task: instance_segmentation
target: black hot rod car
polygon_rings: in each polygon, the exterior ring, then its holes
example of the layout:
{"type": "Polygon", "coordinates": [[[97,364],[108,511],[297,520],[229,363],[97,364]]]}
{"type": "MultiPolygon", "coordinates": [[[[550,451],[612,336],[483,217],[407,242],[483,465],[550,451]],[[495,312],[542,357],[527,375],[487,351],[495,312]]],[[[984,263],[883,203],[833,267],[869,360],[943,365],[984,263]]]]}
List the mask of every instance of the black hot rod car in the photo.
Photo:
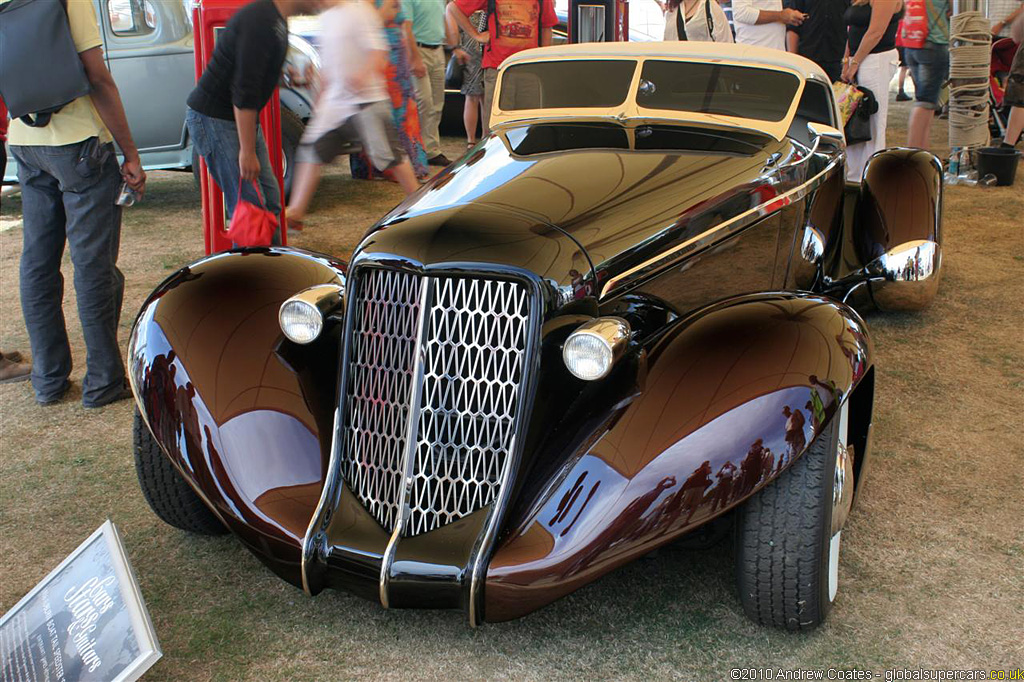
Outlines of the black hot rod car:
{"type": "Polygon", "coordinates": [[[276,574],[313,595],[326,588],[344,589],[392,608],[459,608],[473,624],[518,618],[663,545],[729,517],[736,533],[739,593],[746,612],[759,622],[800,630],[821,623],[836,596],[841,532],[869,456],[874,384],[872,349],[865,325],[850,303],[905,310],[927,306],[937,290],[941,251],[941,172],[935,156],[917,149],[888,149],[872,157],[859,184],[845,182],[845,145],[829,83],[821,69],[799,57],[757,48],[696,43],[570,45],[522,52],[502,64],[493,112],[493,133],[370,228],[349,261],[283,247],[219,253],[182,269],[160,285],[140,311],[130,342],[130,375],[138,406],[134,448],[141,486],[153,510],[172,526],[204,533],[233,532],[276,574]]]}

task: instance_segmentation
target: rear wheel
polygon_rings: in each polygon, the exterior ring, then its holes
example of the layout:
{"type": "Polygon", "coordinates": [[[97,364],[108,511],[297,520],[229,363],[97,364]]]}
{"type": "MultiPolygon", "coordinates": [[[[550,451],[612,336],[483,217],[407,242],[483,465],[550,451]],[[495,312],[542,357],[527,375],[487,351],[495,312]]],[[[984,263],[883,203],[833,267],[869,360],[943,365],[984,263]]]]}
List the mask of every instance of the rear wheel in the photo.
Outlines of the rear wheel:
{"type": "Polygon", "coordinates": [[[207,507],[181,476],[157,443],[137,409],[133,425],[133,440],[136,471],[143,494],[152,511],[163,521],[182,530],[205,535],[219,535],[227,533],[225,526],[207,507]]]}
{"type": "Polygon", "coordinates": [[[290,198],[298,145],[304,131],[305,125],[300,117],[295,113],[282,107],[281,112],[282,154],[284,185],[284,194],[286,199],[290,198]]]}
{"type": "Polygon", "coordinates": [[[853,484],[853,454],[848,445],[848,401],[801,457],[777,479],[760,491],[740,510],[738,524],[737,580],[744,610],[754,622],[794,630],[809,630],[822,623],[832,607],[838,590],[838,563],[842,529],[852,504],[853,484]]]}

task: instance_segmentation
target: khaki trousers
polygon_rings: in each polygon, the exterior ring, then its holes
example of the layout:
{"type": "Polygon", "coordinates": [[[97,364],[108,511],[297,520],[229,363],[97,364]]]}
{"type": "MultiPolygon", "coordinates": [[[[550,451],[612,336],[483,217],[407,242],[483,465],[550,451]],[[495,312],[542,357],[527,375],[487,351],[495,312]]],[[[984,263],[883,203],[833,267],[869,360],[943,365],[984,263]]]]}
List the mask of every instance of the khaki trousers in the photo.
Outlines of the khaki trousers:
{"type": "Polygon", "coordinates": [[[490,117],[496,83],[497,69],[493,68],[487,68],[483,69],[484,77],[483,116],[485,129],[489,127],[490,117]]]}
{"type": "Polygon", "coordinates": [[[426,76],[416,78],[417,105],[423,146],[428,159],[441,154],[439,128],[445,95],[445,72],[446,68],[445,53],[443,47],[425,48],[416,45],[426,69],[426,76]]]}

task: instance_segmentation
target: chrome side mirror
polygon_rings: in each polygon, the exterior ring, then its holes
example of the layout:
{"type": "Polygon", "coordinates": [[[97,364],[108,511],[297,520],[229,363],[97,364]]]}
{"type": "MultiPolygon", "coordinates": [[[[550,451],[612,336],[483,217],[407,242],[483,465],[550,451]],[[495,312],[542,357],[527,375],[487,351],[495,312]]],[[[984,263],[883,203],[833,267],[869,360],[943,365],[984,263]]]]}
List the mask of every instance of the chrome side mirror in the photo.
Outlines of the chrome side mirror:
{"type": "Polygon", "coordinates": [[[838,293],[845,291],[847,295],[864,282],[870,282],[872,297],[879,308],[888,311],[916,311],[928,307],[937,293],[941,271],[941,246],[933,240],[916,240],[901,244],[887,251],[857,272],[834,283],[830,289],[838,293]]]}
{"type": "Polygon", "coordinates": [[[814,150],[823,142],[839,149],[844,149],[846,145],[843,131],[832,127],[828,125],[816,122],[808,122],[807,128],[810,135],[814,140],[814,150]]]}

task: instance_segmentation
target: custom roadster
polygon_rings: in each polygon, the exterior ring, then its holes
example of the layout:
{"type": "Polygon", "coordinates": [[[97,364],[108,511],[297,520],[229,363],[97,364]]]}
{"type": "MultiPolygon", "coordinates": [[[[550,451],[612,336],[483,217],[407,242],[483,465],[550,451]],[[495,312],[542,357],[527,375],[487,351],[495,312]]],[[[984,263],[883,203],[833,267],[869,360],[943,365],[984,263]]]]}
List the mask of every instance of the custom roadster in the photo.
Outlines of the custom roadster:
{"type": "Polygon", "coordinates": [[[331,256],[278,247],[217,253],[184,268],[163,282],[143,305],[130,340],[130,377],[138,405],[134,453],[142,489],[155,514],[173,526],[201,533],[233,532],[268,568],[312,596],[326,588],[344,589],[392,608],[462,608],[472,624],[520,617],[669,542],[735,533],[739,598],[753,620],[791,629],[811,628],[824,620],[836,597],[842,531],[869,458],[875,371],[868,331],[852,304],[902,310],[925,307],[937,292],[941,254],[941,171],[935,156],[916,149],[888,149],[872,157],[859,184],[845,182],[845,144],[827,77],[801,57],[752,47],[681,42],[571,45],[524,51],[505,61],[499,73],[491,134],[368,230],[347,264],[331,256]]]}

